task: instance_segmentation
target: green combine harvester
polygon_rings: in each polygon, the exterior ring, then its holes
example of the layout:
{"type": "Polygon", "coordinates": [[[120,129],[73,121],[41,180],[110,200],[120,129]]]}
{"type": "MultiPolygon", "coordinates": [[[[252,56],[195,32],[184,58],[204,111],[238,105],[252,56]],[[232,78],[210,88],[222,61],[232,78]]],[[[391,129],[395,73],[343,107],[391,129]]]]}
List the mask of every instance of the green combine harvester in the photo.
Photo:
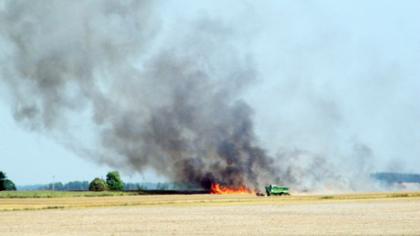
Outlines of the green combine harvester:
{"type": "Polygon", "coordinates": [[[265,187],[267,195],[267,196],[276,195],[280,196],[281,195],[290,195],[289,192],[289,188],[284,186],[273,185],[269,185],[265,187]]]}

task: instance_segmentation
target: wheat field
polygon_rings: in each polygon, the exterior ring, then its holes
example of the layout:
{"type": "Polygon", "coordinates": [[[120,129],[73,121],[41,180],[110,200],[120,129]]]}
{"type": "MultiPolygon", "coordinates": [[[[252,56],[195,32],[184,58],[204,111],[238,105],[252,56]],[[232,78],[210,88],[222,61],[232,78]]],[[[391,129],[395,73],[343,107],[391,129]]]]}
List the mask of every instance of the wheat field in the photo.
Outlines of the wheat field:
{"type": "Polygon", "coordinates": [[[0,235],[217,235],[300,235],[304,234],[327,235],[380,235],[389,234],[420,235],[420,193],[413,192],[409,193],[383,193],[324,195],[298,195],[283,197],[258,197],[251,195],[171,195],[71,197],[41,198],[0,198],[0,235]]]}

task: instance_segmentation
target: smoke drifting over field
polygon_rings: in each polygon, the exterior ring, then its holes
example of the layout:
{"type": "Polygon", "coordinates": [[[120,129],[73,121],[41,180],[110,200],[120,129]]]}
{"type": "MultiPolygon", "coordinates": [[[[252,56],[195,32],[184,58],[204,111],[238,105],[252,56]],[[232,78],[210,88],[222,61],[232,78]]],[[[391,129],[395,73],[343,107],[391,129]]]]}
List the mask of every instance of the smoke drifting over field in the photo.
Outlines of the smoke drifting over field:
{"type": "Polygon", "coordinates": [[[198,184],[206,188],[215,182],[233,186],[247,185],[257,187],[261,176],[275,177],[271,165],[272,161],[256,143],[252,122],[252,109],[237,97],[244,86],[255,78],[255,72],[251,61],[235,52],[229,44],[228,30],[211,21],[201,20],[192,23],[185,39],[174,39],[175,42],[151,52],[140,69],[136,67],[136,60],[141,60],[158,26],[152,13],[153,9],[149,2],[131,1],[120,3],[113,1],[100,1],[78,2],[52,1],[50,5],[40,2],[14,1],[8,3],[2,18],[2,35],[11,45],[11,60],[2,70],[3,76],[14,92],[15,103],[14,112],[16,119],[38,129],[55,130],[67,132],[66,115],[69,111],[80,110],[84,106],[91,106],[93,122],[99,134],[101,147],[90,155],[100,155],[102,161],[139,171],[151,167],[172,180],[198,184]]]}
{"type": "MultiPolygon", "coordinates": [[[[287,184],[299,189],[312,189],[316,186],[328,189],[361,189],[360,184],[371,170],[371,162],[374,154],[370,147],[355,140],[351,142],[345,167],[338,166],[336,152],[314,149],[309,145],[289,145],[284,143],[264,145],[254,131],[254,110],[244,98],[251,89],[261,83],[260,72],[256,62],[257,58],[251,51],[238,45],[246,45],[243,39],[238,41],[237,23],[228,23],[213,17],[195,17],[170,24],[173,31],[163,33],[165,26],[157,1],[97,1],[31,1],[4,1],[0,13],[1,79],[9,88],[13,103],[12,109],[15,119],[27,128],[52,135],[81,156],[127,171],[140,173],[150,168],[173,181],[193,183],[208,189],[213,182],[231,186],[247,185],[252,188],[258,188],[267,183],[287,184]],[[86,130],[78,130],[74,123],[83,125],[86,130]]],[[[333,127],[341,118],[338,104],[324,102],[323,106],[333,127]]],[[[270,105],[266,112],[275,111],[276,107],[270,105]]],[[[298,117],[297,122],[308,117],[298,117]]]]}

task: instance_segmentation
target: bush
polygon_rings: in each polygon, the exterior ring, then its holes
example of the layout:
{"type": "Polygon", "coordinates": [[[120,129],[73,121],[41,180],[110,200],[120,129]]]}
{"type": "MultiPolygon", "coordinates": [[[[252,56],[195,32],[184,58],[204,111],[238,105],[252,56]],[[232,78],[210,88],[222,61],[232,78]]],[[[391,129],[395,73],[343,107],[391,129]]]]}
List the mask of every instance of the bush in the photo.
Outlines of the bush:
{"type": "Polygon", "coordinates": [[[107,177],[106,182],[108,186],[111,191],[124,191],[124,184],[120,177],[119,173],[116,171],[112,171],[107,174],[107,177]]]}
{"type": "Polygon", "coordinates": [[[89,191],[106,191],[108,188],[106,183],[103,179],[97,178],[95,178],[89,185],[89,191]]]}

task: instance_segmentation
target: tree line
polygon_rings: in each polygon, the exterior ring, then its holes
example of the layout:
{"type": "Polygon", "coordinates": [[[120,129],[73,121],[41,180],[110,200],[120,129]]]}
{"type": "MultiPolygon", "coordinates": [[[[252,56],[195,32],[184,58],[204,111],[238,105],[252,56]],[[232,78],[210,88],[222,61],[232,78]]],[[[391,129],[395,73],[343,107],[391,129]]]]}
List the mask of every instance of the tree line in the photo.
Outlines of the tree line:
{"type": "MultiPolygon", "coordinates": [[[[99,178],[95,178],[91,181],[72,181],[67,183],[57,182],[46,184],[42,184],[23,186],[19,186],[19,190],[34,191],[40,190],[61,191],[129,191],[152,190],[166,190],[173,189],[171,190],[182,189],[197,189],[198,187],[194,185],[181,183],[153,183],[149,182],[137,183],[124,183],[122,180],[118,171],[112,171],[108,172],[105,179],[99,178]]],[[[6,173],[0,171],[0,191],[16,191],[16,186],[11,180],[7,178],[6,173]]]]}
{"type": "MultiPolygon", "coordinates": [[[[112,171],[107,173],[106,180],[99,178],[94,178],[90,183],[87,181],[74,181],[64,184],[60,182],[52,183],[44,186],[40,185],[38,189],[50,190],[61,191],[87,191],[85,190],[94,191],[125,191],[125,185],[120,176],[119,171],[112,171]]],[[[0,191],[16,191],[16,185],[11,180],[7,178],[6,173],[0,171],[0,191]]]]}

